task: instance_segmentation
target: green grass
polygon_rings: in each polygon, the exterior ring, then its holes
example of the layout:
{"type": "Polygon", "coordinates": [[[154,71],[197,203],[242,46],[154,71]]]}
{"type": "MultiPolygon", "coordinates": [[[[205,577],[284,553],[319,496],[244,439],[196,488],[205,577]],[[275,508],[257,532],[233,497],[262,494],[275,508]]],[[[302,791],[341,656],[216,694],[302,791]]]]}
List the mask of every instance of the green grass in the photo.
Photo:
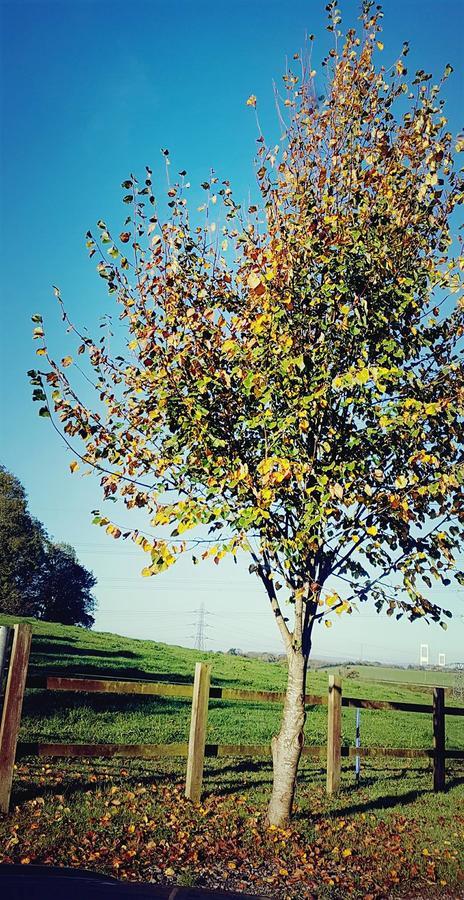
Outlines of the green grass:
{"type": "MultiPolygon", "coordinates": [[[[49,671],[134,678],[150,677],[163,680],[192,682],[195,662],[207,659],[212,665],[212,684],[254,690],[284,691],[287,672],[284,665],[242,658],[219,653],[201,653],[190,649],[32,620],[33,638],[30,665],[31,672],[49,671]]],[[[190,720],[190,701],[165,698],[81,694],[28,690],[25,698],[20,738],[25,741],[124,743],[167,743],[187,740],[190,720]]],[[[212,743],[268,744],[279,725],[281,704],[230,702],[210,700],[207,740],[212,743]]],[[[361,714],[362,743],[366,746],[425,748],[432,746],[432,720],[431,715],[363,710],[361,714]]],[[[413,685],[364,681],[364,677],[344,679],[343,689],[347,696],[430,703],[430,690],[418,693],[413,685]]],[[[323,707],[308,708],[306,727],[306,742],[313,745],[324,744],[326,739],[327,710],[323,707]]],[[[447,747],[464,749],[462,718],[447,717],[447,747]]],[[[308,692],[324,695],[327,690],[327,672],[319,669],[309,673],[308,692]]],[[[352,745],[355,739],[355,710],[343,709],[343,744],[352,745]]],[[[382,674],[384,670],[365,667],[367,672],[382,674]]],[[[0,615],[0,624],[13,620],[0,615]]],[[[404,670],[386,670],[398,673],[403,678],[404,670]]],[[[454,703],[451,695],[446,702],[454,703]]]]}
{"type": "MultiPolygon", "coordinates": [[[[361,785],[355,786],[353,763],[343,765],[341,790],[335,799],[326,798],[324,764],[302,759],[292,831],[276,838],[265,829],[262,818],[270,792],[272,769],[269,757],[254,759],[206,759],[203,800],[199,813],[181,800],[186,760],[48,760],[32,758],[18,760],[14,779],[11,816],[0,820],[0,860],[85,865],[126,878],[150,878],[260,892],[284,900],[359,898],[405,896],[437,897],[451,888],[451,898],[463,874],[459,861],[463,852],[464,765],[460,761],[447,763],[447,792],[434,795],[430,760],[363,760],[361,785]],[[316,889],[306,888],[313,861],[316,889]],[[186,848],[191,845],[199,848],[193,863],[186,848]],[[340,856],[347,846],[353,850],[352,858],[340,856]],[[228,869],[230,859],[237,861],[237,868],[228,869]]],[[[192,682],[195,661],[208,660],[212,665],[212,683],[227,687],[280,691],[285,688],[285,665],[219,654],[203,654],[184,648],[33,621],[31,671],[101,675],[192,682]]],[[[27,690],[25,699],[20,739],[56,742],[160,743],[187,740],[190,716],[190,702],[165,698],[81,694],[27,690]]],[[[280,723],[281,704],[210,701],[208,741],[222,743],[268,743],[280,723]]],[[[362,741],[365,746],[432,747],[431,715],[362,710],[362,741]]],[[[398,675],[398,684],[381,683],[385,668],[360,667],[356,677],[344,677],[343,690],[349,696],[430,703],[430,691],[404,682],[417,672],[390,669],[387,681],[398,675]]],[[[306,743],[325,744],[327,709],[309,708],[306,727],[306,743]]],[[[447,747],[464,748],[464,729],[460,717],[447,717],[447,747]]],[[[323,695],[327,689],[327,671],[310,672],[308,691],[323,695]]],[[[343,742],[354,744],[355,710],[343,710],[343,742]]],[[[13,621],[0,615],[0,624],[13,621]]]]}

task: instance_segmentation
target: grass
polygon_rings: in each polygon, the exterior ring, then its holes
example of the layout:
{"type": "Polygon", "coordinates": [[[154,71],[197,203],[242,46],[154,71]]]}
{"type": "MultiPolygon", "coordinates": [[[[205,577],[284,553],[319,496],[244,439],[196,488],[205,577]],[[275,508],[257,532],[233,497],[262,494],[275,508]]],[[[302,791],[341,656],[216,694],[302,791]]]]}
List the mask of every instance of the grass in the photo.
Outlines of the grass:
{"type": "MultiPolygon", "coordinates": [[[[152,677],[159,680],[192,681],[195,662],[207,659],[212,665],[212,684],[254,690],[284,691],[286,678],[286,666],[217,653],[207,654],[184,648],[30,620],[34,622],[30,670],[34,672],[47,671],[114,676],[122,678],[152,677]]],[[[187,740],[190,720],[190,702],[186,700],[127,696],[54,693],[36,690],[26,693],[21,732],[23,741],[121,743],[167,743],[187,740]]],[[[207,740],[212,743],[268,744],[278,726],[281,704],[229,702],[210,700],[207,740]]],[[[430,715],[363,710],[361,716],[362,743],[366,746],[423,748],[432,747],[432,720],[430,715]]],[[[413,685],[387,684],[350,677],[343,682],[347,696],[430,703],[430,690],[417,693],[413,685]]],[[[323,706],[308,709],[306,728],[306,743],[314,745],[326,742],[327,711],[323,706]]],[[[449,717],[447,721],[447,747],[459,749],[464,747],[461,718],[449,717]]],[[[308,692],[323,695],[327,692],[327,672],[319,669],[309,673],[308,692]]],[[[343,744],[352,745],[355,739],[355,710],[343,709],[343,744]]],[[[0,617],[0,624],[8,620],[0,617]]]]}
{"type": "MultiPolygon", "coordinates": [[[[295,818],[288,834],[276,836],[263,826],[262,817],[269,794],[272,772],[269,758],[247,760],[206,760],[203,801],[199,811],[181,800],[185,761],[50,761],[30,758],[18,761],[14,784],[12,815],[0,822],[0,860],[85,865],[127,878],[153,878],[185,884],[209,884],[265,893],[276,898],[386,897],[418,885],[453,896],[462,875],[459,861],[463,853],[464,764],[447,763],[447,792],[436,796],[431,789],[431,763],[420,760],[363,762],[361,786],[355,787],[352,765],[344,764],[341,793],[329,800],[325,795],[323,767],[306,759],[302,760],[295,818]],[[194,849],[187,850],[186,833],[194,849]]],[[[30,670],[184,681],[192,682],[195,661],[211,661],[213,685],[261,690],[284,690],[286,674],[284,665],[219,654],[203,654],[188,649],[34,621],[30,670]]],[[[188,739],[190,702],[165,698],[55,693],[33,690],[26,692],[20,740],[126,743],[166,743],[188,739]]],[[[269,703],[232,703],[210,700],[208,741],[215,743],[268,743],[278,726],[281,706],[269,703]]],[[[362,743],[367,746],[432,747],[431,715],[362,710],[361,719],[362,743]]],[[[343,689],[348,696],[429,702],[430,692],[408,684],[384,684],[359,673],[344,680],[343,689]]],[[[327,709],[309,708],[306,727],[306,743],[325,744],[327,709]]],[[[447,747],[464,748],[462,718],[447,717],[447,747]]],[[[343,743],[354,744],[355,710],[343,710],[343,743]]],[[[308,689],[312,694],[327,692],[327,671],[310,672],[308,689]]],[[[403,681],[412,671],[390,670],[403,681]]],[[[381,677],[385,670],[365,667],[371,675],[381,677]]],[[[13,621],[0,615],[0,625],[13,621]]]]}

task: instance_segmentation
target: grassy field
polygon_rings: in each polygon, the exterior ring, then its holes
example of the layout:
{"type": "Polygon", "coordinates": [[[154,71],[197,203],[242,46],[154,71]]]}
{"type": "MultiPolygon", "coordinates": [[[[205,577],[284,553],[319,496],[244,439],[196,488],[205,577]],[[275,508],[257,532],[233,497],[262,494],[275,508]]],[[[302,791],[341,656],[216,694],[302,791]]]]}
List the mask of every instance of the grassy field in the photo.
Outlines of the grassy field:
{"type": "MultiPolygon", "coordinates": [[[[419,889],[429,891],[425,896],[460,896],[464,817],[464,764],[448,763],[446,794],[433,795],[429,761],[388,761],[375,765],[363,762],[361,786],[355,787],[352,765],[344,765],[341,793],[331,801],[325,797],[324,768],[305,759],[300,773],[295,820],[285,833],[268,830],[262,821],[272,776],[270,760],[207,760],[204,783],[205,798],[199,810],[181,800],[185,761],[52,761],[31,758],[18,761],[14,785],[12,815],[0,823],[0,860],[85,865],[127,878],[153,878],[178,883],[206,884],[258,892],[277,898],[379,898],[399,895],[413,897],[419,889]]],[[[212,684],[260,690],[283,690],[286,676],[284,665],[219,654],[201,654],[193,650],[34,621],[31,672],[49,671],[192,682],[195,661],[206,659],[212,663],[212,684]]],[[[30,689],[26,694],[20,740],[157,743],[187,740],[190,714],[189,701],[160,698],[54,693],[30,689]]],[[[210,701],[208,741],[224,743],[268,743],[279,724],[280,704],[210,701]]],[[[362,743],[367,746],[432,747],[432,724],[430,715],[362,710],[362,743]]],[[[386,670],[368,666],[343,681],[346,696],[429,702],[430,691],[411,684],[383,684],[380,679],[386,670]]],[[[306,743],[325,744],[327,709],[309,708],[306,729],[306,743]]],[[[464,749],[464,720],[456,716],[447,718],[447,747],[464,749]]],[[[323,694],[327,691],[327,672],[319,669],[310,673],[308,691],[323,694]]],[[[354,710],[343,710],[343,743],[354,744],[354,710]]],[[[413,672],[391,669],[386,680],[408,681],[413,672]]],[[[0,625],[12,621],[0,616],[0,625]]]]}
{"type": "MultiPolygon", "coordinates": [[[[189,649],[88,631],[78,628],[34,622],[30,670],[98,674],[132,678],[149,676],[161,680],[192,681],[196,661],[205,659],[212,663],[212,683],[223,686],[257,690],[281,691],[285,688],[286,672],[284,664],[270,663],[217,653],[203,654],[189,649]]],[[[132,697],[54,693],[34,690],[26,693],[21,735],[23,741],[68,741],[124,743],[167,743],[187,740],[190,717],[190,701],[166,698],[132,697]]],[[[280,704],[228,702],[211,700],[208,724],[208,741],[212,743],[268,743],[278,727],[280,704]]],[[[432,746],[432,723],[430,715],[363,710],[361,716],[362,742],[367,746],[426,748],[432,746]]],[[[347,696],[421,702],[430,702],[430,691],[421,690],[419,698],[414,686],[367,681],[364,677],[345,679],[344,690],[347,696]]],[[[324,744],[326,740],[327,710],[323,707],[313,707],[307,711],[306,742],[313,745],[324,744]]],[[[463,719],[454,717],[447,720],[447,747],[464,749],[463,719]]],[[[327,672],[319,669],[308,676],[308,692],[324,695],[327,690],[327,672]]],[[[343,712],[343,743],[353,745],[355,736],[355,712],[346,708],[343,712]]],[[[373,669],[379,678],[383,669],[373,669]]],[[[446,702],[454,703],[451,695],[446,702]]]]}

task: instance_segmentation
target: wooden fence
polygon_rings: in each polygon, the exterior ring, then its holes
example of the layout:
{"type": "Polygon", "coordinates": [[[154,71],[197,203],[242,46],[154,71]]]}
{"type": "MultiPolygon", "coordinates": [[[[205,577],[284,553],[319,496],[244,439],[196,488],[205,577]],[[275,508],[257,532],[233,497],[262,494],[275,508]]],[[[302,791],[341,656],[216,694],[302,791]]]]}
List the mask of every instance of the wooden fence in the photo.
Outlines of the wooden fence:
{"type": "MultiPolygon", "coordinates": [[[[203,662],[196,664],[193,684],[89,678],[48,674],[26,677],[32,630],[28,624],[15,625],[0,730],[0,811],[8,812],[15,760],[16,756],[132,758],[153,759],[171,757],[186,757],[186,797],[196,802],[201,798],[204,758],[219,757],[245,758],[270,755],[270,745],[227,745],[206,743],[208,709],[209,699],[250,702],[284,702],[284,693],[221,688],[210,684],[211,667],[203,662]],[[58,691],[153,696],[192,699],[192,708],[189,741],[184,743],[156,744],[122,744],[18,743],[22,704],[25,687],[58,691]]],[[[328,706],[328,733],[326,746],[303,746],[303,755],[318,758],[326,758],[328,795],[334,794],[340,786],[341,758],[354,756],[380,758],[429,758],[433,760],[433,785],[435,792],[445,789],[445,758],[464,759],[464,751],[445,749],[445,715],[464,715],[464,708],[445,706],[445,688],[434,688],[432,704],[361,699],[343,696],[341,678],[330,676],[327,696],[307,694],[305,698],[307,706],[328,706]],[[342,746],[341,711],[343,707],[429,714],[433,717],[434,747],[429,749],[342,746]]]]}

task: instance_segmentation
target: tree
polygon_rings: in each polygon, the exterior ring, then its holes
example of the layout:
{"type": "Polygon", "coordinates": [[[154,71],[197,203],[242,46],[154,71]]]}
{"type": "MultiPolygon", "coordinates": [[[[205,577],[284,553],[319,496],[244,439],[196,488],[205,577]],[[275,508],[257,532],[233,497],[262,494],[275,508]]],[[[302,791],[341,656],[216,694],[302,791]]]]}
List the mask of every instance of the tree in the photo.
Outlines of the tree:
{"type": "Polygon", "coordinates": [[[48,537],[43,525],[31,516],[27,507],[27,499],[24,488],[16,477],[0,465],[0,611],[13,615],[37,617],[44,620],[91,627],[95,621],[92,615],[95,607],[95,600],[91,593],[96,581],[95,577],[78,562],[75,552],[69,545],[53,543],[48,537]]]}
{"type": "Polygon", "coordinates": [[[96,578],[78,562],[75,551],[72,547],[66,544],[56,544],[49,542],[47,546],[47,551],[41,579],[40,604],[40,618],[50,621],[73,625],[81,625],[89,629],[94,623],[94,618],[92,614],[95,608],[95,599],[90,592],[96,583],[96,578]]]}
{"type": "Polygon", "coordinates": [[[0,465],[0,609],[4,612],[14,615],[30,616],[35,614],[39,597],[39,581],[45,557],[43,527],[28,512],[26,495],[23,487],[16,477],[0,465]]]}
{"type": "MultiPolygon", "coordinates": [[[[282,142],[271,149],[260,132],[256,178],[261,200],[244,211],[234,200],[230,184],[213,175],[203,184],[205,221],[197,225],[188,215],[186,172],[168,190],[169,220],[158,221],[149,167],[143,187],[133,174],[122,185],[130,212],[117,242],[104,221],[98,223],[99,235],[86,234],[91,257],[98,253],[98,271],[118,303],[127,342],[125,355],[112,356],[107,338],[93,339],[72,322],[56,289],[66,326],[79,339],[78,353],[87,358],[97,398],[91,407],[79,397],[70,379],[72,357],[56,362],[46,347],[42,318],[35,316],[38,354],[48,360],[47,372],[30,372],[43,417],[51,415],[82,462],[100,473],[104,497],[120,497],[128,508],[145,508],[155,529],[172,528],[164,537],[150,539],[136,530],[126,532],[150,557],[142,575],[153,576],[199,545],[217,563],[227,554],[250,553],[252,571],[261,580],[281,634],[288,661],[288,684],[280,732],[273,739],[274,784],[267,818],[278,826],[290,816],[303,740],[306,675],[315,623],[330,627],[332,614],[351,614],[356,603],[372,602],[379,613],[446,624],[448,613],[428,598],[434,581],[447,586],[455,572],[456,553],[462,541],[462,355],[458,347],[464,331],[464,302],[453,298],[462,287],[462,259],[452,241],[453,212],[463,199],[463,179],[455,170],[452,139],[439,95],[450,66],[437,86],[420,70],[407,87],[407,43],[393,67],[377,67],[376,54],[382,52],[379,8],[365,2],[360,33],[350,29],[341,43],[339,9],[329,3],[329,26],[335,44],[324,63],[328,92],[317,100],[312,69],[297,56],[301,74],[286,72],[281,110],[290,117],[282,142]],[[186,541],[183,533],[202,525],[215,535],[214,545],[202,544],[203,531],[186,541]]],[[[98,512],[93,520],[115,538],[122,537],[119,525],[98,512]]]]}

